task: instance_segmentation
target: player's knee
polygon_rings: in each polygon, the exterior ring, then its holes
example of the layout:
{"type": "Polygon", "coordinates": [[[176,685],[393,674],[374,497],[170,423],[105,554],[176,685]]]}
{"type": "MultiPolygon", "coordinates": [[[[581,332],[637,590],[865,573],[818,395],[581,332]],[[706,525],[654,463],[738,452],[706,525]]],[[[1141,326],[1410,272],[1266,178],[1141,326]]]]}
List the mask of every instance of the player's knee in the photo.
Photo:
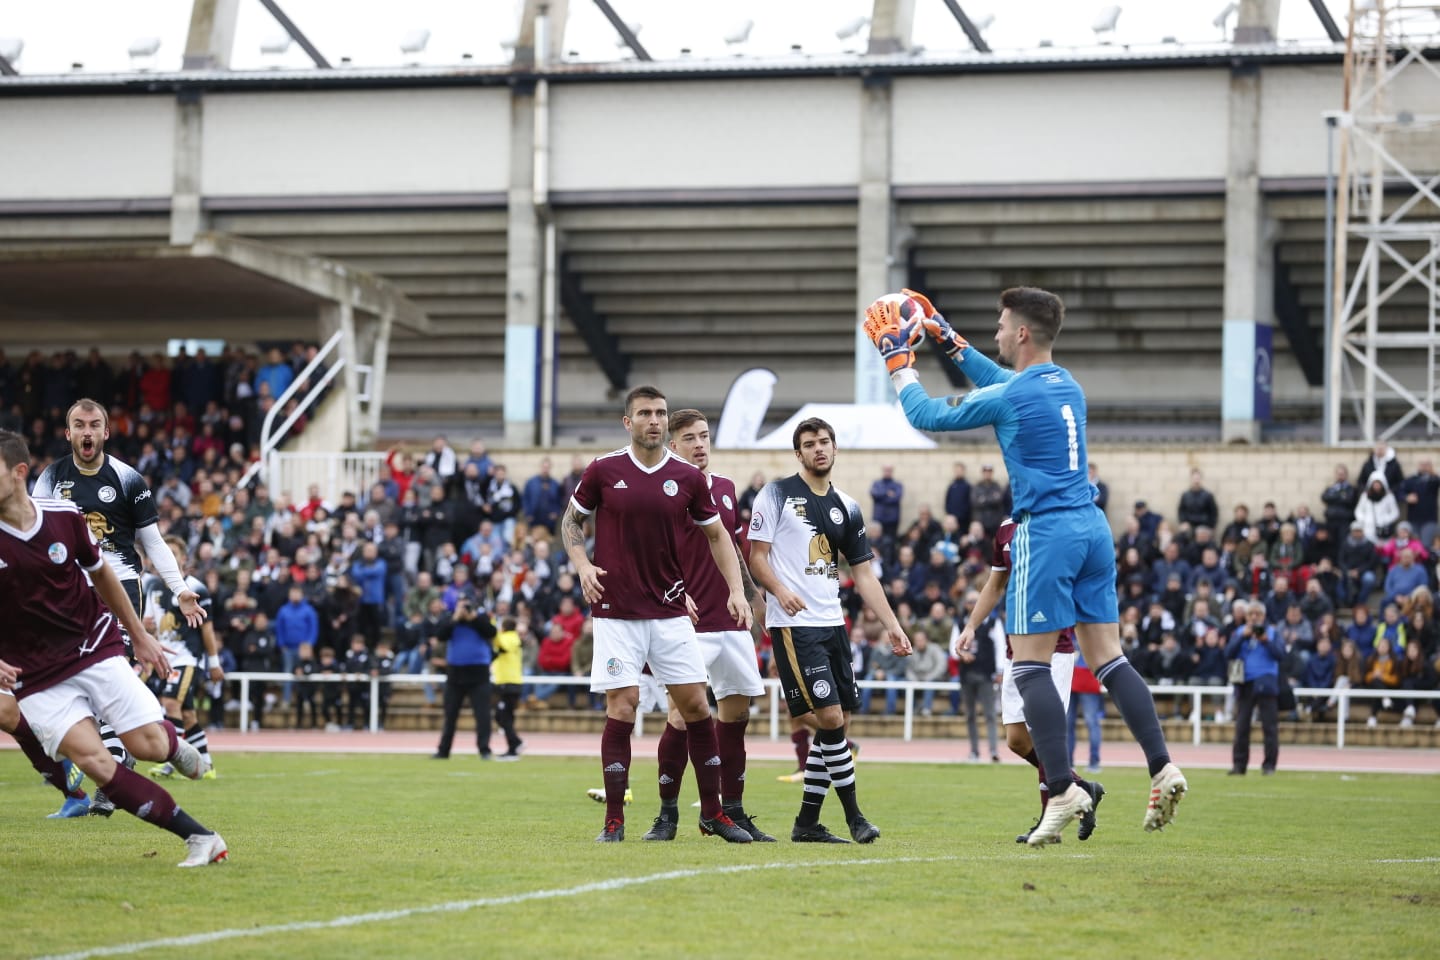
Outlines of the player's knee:
{"type": "Polygon", "coordinates": [[[1034,747],[1027,727],[1023,724],[1011,724],[1006,726],[1006,739],[1008,748],[1019,757],[1026,757],[1034,747]]]}
{"type": "Polygon", "coordinates": [[[11,696],[0,696],[0,730],[8,734],[13,734],[19,725],[20,714],[17,701],[11,696]]]}
{"type": "Polygon", "coordinates": [[[686,730],[686,723],[679,710],[673,704],[667,716],[667,721],[669,725],[680,731],[686,730]]]}
{"type": "Polygon", "coordinates": [[[158,723],[144,725],[120,735],[120,739],[130,753],[138,759],[159,762],[167,760],[169,753],[169,740],[162,725],[158,723]]]}
{"type": "Polygon", "coordinates": [[[814,713],[818,729],[830,730],[844,728],[844,714],[842,708],[837,704],[818,708],[814,713]]]}
{"type": "Polygon", "coordinates": [[[638,687],[630,687],[606,691],[607,717],[624,722],[634,723],[636,717],[639,699],[638,687]]]}

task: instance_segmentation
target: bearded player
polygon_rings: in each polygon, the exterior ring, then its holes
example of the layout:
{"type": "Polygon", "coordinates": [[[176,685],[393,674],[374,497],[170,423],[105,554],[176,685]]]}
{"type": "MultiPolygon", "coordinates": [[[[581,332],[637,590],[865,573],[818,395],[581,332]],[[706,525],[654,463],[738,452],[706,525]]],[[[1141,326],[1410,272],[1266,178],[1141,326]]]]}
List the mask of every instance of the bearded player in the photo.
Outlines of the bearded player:
{"type": "MultiPolygon", "coordinates": [[[[111,569],[116,573],[134,610],[141,610],[139,545],[176,598],[188,622],[197,625],[206,617],[194,592],[187,587],[169,549],[164,544],[157,526],[158,518],[154,496],[137,470],[103,452],[109,436],[107,412],[95,400],[81,399],[66,414],[66,439],[71,443],[72,455],[55,461],[36,479],[32,495],[38,498],[54,498],[74,502],[81,510],[111,569]]],[[[60,814],[110,816],[116,806],[98,789],[87,805],[70,796],[60,814]]],[[[19,724],[20,714],[12,699],[0,695],[0,728],[20,739],[27,734],[19,724]]],[[[98,717],[101,737],[117,762],[133,768],[134,764],[120,739],[103,719],[98,717]]],[[[69,784],[78,791],[78,781],[69,784]]],[[[53,784],[53,777],[41,772],[53,784]]]]}
{"type": "MultiPolygon", "coordinates": [[[[749,720],[751,698],[764,693],[751,632],[738,629],[727,608],[728,588],[711,556],[707,536],[687,519],[678,531],[686,592],[696,607],[696,634],[717,706],[716,728],[719,752],[722,806],[726,814],[757,842],[776,842],[774,837],[758,829],[743,807],[746,763],[745,732],[749,720]]],[[[735,544],[747,601],[752,604],[761,598],[739,552],[738,539],[743,533],[738,516],[734,481],[710,471],[708,422],[699,410],[683,409],[669,414],[670,450],[698,468],[706,478],[715,505],[735,544]]],[[[687,759],[686,724],[678,709],[671,702],[665,729],[658,743],[660,814],[642,840],[674,840],[678,824],[678,799],[687,759]]]]}

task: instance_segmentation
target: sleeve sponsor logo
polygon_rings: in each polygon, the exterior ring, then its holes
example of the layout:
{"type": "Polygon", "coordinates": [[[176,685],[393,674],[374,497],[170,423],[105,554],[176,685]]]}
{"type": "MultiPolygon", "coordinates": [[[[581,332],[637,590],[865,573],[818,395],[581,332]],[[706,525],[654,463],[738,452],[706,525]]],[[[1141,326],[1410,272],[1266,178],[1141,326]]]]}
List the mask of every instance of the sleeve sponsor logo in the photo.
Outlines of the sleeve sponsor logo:
{"type": "Polygon", "coordinates": [[[734,509],[734,504],[731,498],[728,494],[722,494],[722,501],[726,510],[734,509]]]}
{"type": "Polygon", "coordinates": [[[751,529],[757,531],[761,529],[763,525],[763,518],[760,510],[755,510],[752,516],[751,529]]]}

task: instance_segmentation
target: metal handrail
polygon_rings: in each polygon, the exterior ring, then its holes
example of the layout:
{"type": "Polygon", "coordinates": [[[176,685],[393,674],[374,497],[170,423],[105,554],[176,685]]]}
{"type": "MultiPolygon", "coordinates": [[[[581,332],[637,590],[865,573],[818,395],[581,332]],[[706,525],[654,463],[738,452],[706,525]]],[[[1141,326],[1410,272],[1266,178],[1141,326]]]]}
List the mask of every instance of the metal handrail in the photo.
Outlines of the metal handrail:
{"type": "Polygon", "coordinates": [[[272,430],[274,420],[289,400],[293,398],[312,373],[320,366],[331,352],[337,352],[343,336],[342,331],[337,331],[317,352],[315,357],[306,365],[282,394],[275,400],[262,423],[260,453],[259,459],[246,470],[239,482],[240,487],[247,487],[257,474],[264,470],[268,478],[269,457],[282,441],[289,429],[318,399],[328,385],[343,368],[346,362],[344,357],[338,357],[335,363],[327,369],[323,377],[310,387],[309,391],[297,405],[296,409],[281,425],[278,429],[272,430]]]}

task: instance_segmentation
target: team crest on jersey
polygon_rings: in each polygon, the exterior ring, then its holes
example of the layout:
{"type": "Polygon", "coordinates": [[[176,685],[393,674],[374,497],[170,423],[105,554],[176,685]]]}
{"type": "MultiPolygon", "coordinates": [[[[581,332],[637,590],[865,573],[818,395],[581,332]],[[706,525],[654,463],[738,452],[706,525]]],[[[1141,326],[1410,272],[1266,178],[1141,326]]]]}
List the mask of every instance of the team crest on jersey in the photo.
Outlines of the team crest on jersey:
{"type": "Polygon", "coordinates": [[[607,660],[606,667],[607,674],[612,677],[618,677],[622,670],[622,665],[618,658],[611,657],[607,660]]]}
{"type": "Polygon", "coordinates": [[[829,512],[829,516],[832,522],[837,525],[843,524],[844,520],[844,513],[837,507],[832,507],[829,512]]]}
{"type": "Polygon", "coordinates": [[[111,503],[115,500],[117,495],[116,490],[112,487],[107,485],[101,487],[97,493],[98,498],[105,503],[111,503]]]}
{"type": "Polygon", "coordinates": [[[732,499],[728,494],[722,494],[722,501],[726,509],[733,509],[734,507],[732,499]]]}
{"type": "Polygon", "coordinates": [[[68,558],[68,549],[62,542],[53,542],[48,549],[48,556],[52,563],[59,565],[64,564],[68,558]]]}
{"type": "Polygon", "coordinates": [[[672,497],[676,496],[678,492],[678,484],[673,480],[666,480],[662,487],[663,490],[666,495],[672,497]]]}

